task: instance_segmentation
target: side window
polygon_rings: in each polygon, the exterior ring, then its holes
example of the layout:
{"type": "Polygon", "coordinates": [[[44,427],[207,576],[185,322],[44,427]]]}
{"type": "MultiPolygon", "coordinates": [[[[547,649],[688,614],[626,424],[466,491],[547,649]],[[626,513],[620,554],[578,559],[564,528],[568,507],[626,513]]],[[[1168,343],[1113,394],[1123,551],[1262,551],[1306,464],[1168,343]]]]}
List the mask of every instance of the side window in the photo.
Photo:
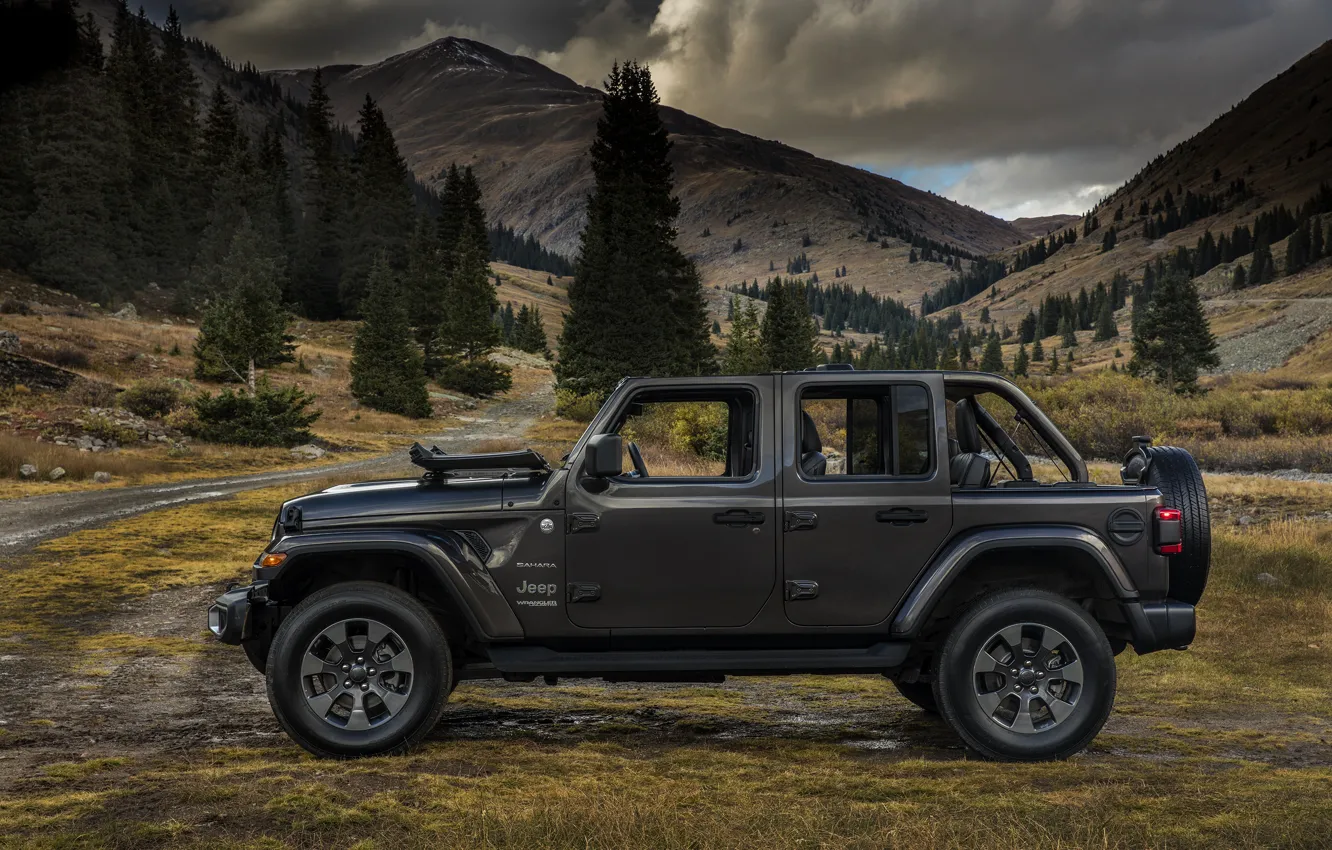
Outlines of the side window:
{"type": "Polygon", "coordinates": [[[933,436],[929,393],[924,387],[912,384],[877,387],[861,385],[843,388],[819,387],[807,391],[801,398],[799,432],[801,474],[808,478],[825,478],[843,476],[927,475],[933,467],[933,436]]]}
{"type": "Polygon", "coordinates": [[[746,477],[754,466],[755,401],[751,393],[739,392],[700,397],[696,393],[672,395],[669,391],[656,391],[633,398],[615,430],[623,437],[625,449],[624,468],[627,473],[635,469],[629,451],[629,443],[637,445],[649,478],[707,477],[746,477]]]}
{"type": "Polygon", "coordinates": [[[896,438],[895,454],[897,461],[897,475],[920,475],[930,471],[933,441],[932,430],[930,426],[930,406],[928,393],[924,387],[907,385],[895,388],[894,410],[896,438]]]}

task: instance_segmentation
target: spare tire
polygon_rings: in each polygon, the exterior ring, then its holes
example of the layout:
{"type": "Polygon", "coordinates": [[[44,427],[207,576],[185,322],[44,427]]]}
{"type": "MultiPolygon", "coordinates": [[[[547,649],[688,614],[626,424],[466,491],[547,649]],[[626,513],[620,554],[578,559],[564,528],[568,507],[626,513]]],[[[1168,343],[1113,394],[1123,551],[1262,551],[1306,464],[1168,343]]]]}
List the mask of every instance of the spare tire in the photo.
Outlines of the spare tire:
{"type": "Polygon", "coordinates": [[[1165,506],[1178,508],[1182,514],[1182,554],[1170,556],[1170,598],[1196,605],[1203,594],[1209,574],[1211,542],[1208,502],[1202,475],[1193,457],[1185,449],[1169,446],[1145,447],[1149,460],[1141,483],[1161,490],[1165,506]]]}

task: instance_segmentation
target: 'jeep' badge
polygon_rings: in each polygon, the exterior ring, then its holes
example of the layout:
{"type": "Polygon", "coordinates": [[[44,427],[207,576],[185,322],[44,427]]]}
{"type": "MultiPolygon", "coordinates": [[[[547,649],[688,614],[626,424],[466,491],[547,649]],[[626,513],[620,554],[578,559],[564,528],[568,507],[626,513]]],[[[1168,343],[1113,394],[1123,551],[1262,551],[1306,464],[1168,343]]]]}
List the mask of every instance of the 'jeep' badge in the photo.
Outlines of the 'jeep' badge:
{"type": "Polygon", "coordinates": [[[553,532],[555,526],[553,520],[549,518],[543,518],[539,524],[540,530],[544,533],[548,534],[553,532]]]}

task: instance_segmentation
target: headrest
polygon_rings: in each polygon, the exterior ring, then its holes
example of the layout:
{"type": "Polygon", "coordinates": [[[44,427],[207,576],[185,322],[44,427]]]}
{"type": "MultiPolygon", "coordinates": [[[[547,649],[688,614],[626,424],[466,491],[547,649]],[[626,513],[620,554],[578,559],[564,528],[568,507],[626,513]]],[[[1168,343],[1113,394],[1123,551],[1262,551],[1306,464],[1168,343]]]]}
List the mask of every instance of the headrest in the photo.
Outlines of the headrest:
{"type": "Polygon", "coordinates": [[[983,449],[981,442],[972,400],[968,398],[958,401],[955,405],[955,429],[960,451],[964,453],[981,453],[983,449]]]}
{"type": "Polygon", "coordinates": [[[801,454],[817,453],[821,452],[822,448],[821,440],[814,423],[808,412],[802,410],[801,419],[802,423],[801,454]]]}

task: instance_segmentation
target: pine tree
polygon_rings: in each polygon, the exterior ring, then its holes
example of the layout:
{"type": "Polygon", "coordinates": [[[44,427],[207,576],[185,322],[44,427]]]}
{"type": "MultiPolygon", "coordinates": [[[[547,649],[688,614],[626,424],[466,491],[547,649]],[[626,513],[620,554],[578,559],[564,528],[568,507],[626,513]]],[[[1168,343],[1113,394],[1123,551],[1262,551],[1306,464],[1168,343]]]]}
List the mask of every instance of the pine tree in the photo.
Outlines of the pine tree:
{"type": "Polygon", "coordinates": [[[1158,382],[1177,392],[1186,392],[1195,390],[1199,369],[1218,366],[1220,361],[1216,353],[1217,343],[1210,330],[1196,286],[1186,273],[1171,268],[1157,282],[1151,302],[1133,338],[1133,357],[1129,369],[1136,374],[1149,374],[1158,382]]]}
{"type": "Polygon", "coordinates": [[[965,332],[961,335],[959,349],[959,355],[960,367],[964,369],[968,368],[972,360],[973,356],[971,345],[971,333],[965,332]]]}
{"type": "Polygon", "coordinates": [[[1031,358],[1032,362],[1043,362],[1045,358],[1045,355],[1041,339],[1038,337],[1033,340],[1033,346],[1031,352],[1031,358]]]}
{"type": "Polygon", "coordinates": [[[1312,223],[1310,245],[1310,262],[1316,262],[1324,256],[1326,251],[1324,233],[1322,225],[1320,221],[1316,219],[1312,223]]]}
{"type": "Polygon", "coordinates": [[[273,256],[270,240],[253,226],[247,216],[243,216],[234,233],[229,251],[213,272],[215,296],[204,313],[194,347],[196,377],[207,380],[247,383],[252,393],[255,387],[255,370],[291,360],[294,346],[287,330],[290,317],[282,305],[279,262],[273,256]]]}
{"type": "Polygon", "coordinates": [[[1285,274],[1291,275],[1303,270],[1309,264],[1312,239],[1310,220],[1306,218],[1287,240],[1286,261],[1285,274]]]}
{"type": "Polygon", "coordinates": [[[296,253],[294,258],[292,293],[306,315],[316,319],[332,319],[341,315],[338,288],[342,273],[342,249],[340,239],[342,220],[343,165],[335,141],[331,105],[324,86],[321,69],[316,68],[303,117],[303,145],[301,171],[302,208],[296,253]]]}
{"type": "Polygon", "coordinates": [[[727,374],[738,375],[757,374],[769,371],[769,367],[760,338],[760,321],[755,303],[748,299],[743,307],[736,310],[723,357],[723,371],[727,374]]]}
{"type": "Polygon", "coordinates": [[[1118,328],[1115,321],[1111,302],[1108,298],[1103,300],[1097,316],[1093,341],[1101,342],[1110,340],[1118,335],[1118,328]]]}
{"type": "Polygon", "coordinates": [[[1058,375],[1060,368],[1058,352],[1056,348],[1051,354],[1048,369],[1048,374],[1053,375],[1058,375]]]}
{"type": "Polygon", "coordinates": [[[777,371],[800,370],[815,364],[817,331],[808,310],[804,296],[804,286],[798,281],[789,279],[784,282],[778,277],[769,286],[768,307],[761,324],[760,337],[763,352],[770,369],[777,371]]]}
{"type": "Polygon", "coordinates": [[[421,354],[412,338],[406,301],[399,282],[386,258],[380,256],[372,265],[367,291],[361,303],[362,320],[356,332],[351,365],[351,392],[358,401],[376,410],[417,418],[430,417],[431,410],[421,354]]]}
{"type": "Polygon", "coordinates": [[[548,344],[539,308],[527,305],[523,305],[514,320],[514,327],[511,345],[520,350],[531,353],[548,354],[548,344]]]}
{"type": "Polygon", "coordinates": [[[979,366],[980,371],[998,374],[1004,372],[1004,365],[1001,345],[998,336],[991,335],[986,344],[979,366]]]}
{"type": "Polygon", "coordinates": [[[499,306],[488,273],[488,262],[480,252],[473,225],[466,221],[458,240],[453,267],[447,283],[445,317],[438,332],[437,341],[443,364],[436,376],[442,385],[473,395],[488,396],[508,389],[511,385],[510,370],[490,360],[489,355],[501,340],[501,329],[491,319],[499,306]]]}
{"type": "Polygon", "coordinates": [[[1274,261],[1265,235],[1260,235],[1256,241],[1248,275],[1248,283],[1250,287],[1262,285],[1275,279],[1276,273],[1274,261]]]}
{"type": "Polygon", "coordinates": [[[1076,335],[1073,323],[1066,314],[1059,322],[1057,331],[1061,338],[1062,347],[1069,348],[1076,346],[1077,342],[1076,335]]]}
{"type": "Polygon", "coordinates": [[[1015,377],[1027,377],[1030,360],[1025,344],[1020,343],[1018,351],[1014,361],[1013,373],[1015,377]]]}
{"type": "Polygon", "coordinates": [[[1232,288],[1236,290],[1241,290],[1247,287],[1246,273],[1245,268],[1242,264],[1236,264],[1232,279],[1232,288]]]}
{"type": "Polygon", "coordinates": [[[944,345],[943,352],[939,362],[939,369],[947,371],[957,371],[960,367],[960,362],[956,350],[950,341],[944,345]]]}
{"type": "MultiPolygon", "coordinates": [[[[376,258],[382,257],[398,275],[406,270],[408,241],[415,215],[408,169],[380,107],[367,95],[359,113],[357,146],[353,156],[349,188],[348,234],[339,289],[339,301],[344,312],[354,313],[367,285],[370,267],[376,258]]],[[[488,244],[483,257],[488,257],[488,244]]]]}
{"type": "Polygon", "coordinates": [[[671,144],[658,110],[658,97],[647,68],[632,63],[614,66],[604,88],[603,112],[591,150],[595,187],[589,202],[574,279],[569,288],[569,308],[560,342],[559,383],[580,394],[605,394],[625,375],[698,375],[717,370],[698,270],[676,245],[674,222],[679,213],[680,200],[672,194],[673,170],[668,157],[671,144]]]}

